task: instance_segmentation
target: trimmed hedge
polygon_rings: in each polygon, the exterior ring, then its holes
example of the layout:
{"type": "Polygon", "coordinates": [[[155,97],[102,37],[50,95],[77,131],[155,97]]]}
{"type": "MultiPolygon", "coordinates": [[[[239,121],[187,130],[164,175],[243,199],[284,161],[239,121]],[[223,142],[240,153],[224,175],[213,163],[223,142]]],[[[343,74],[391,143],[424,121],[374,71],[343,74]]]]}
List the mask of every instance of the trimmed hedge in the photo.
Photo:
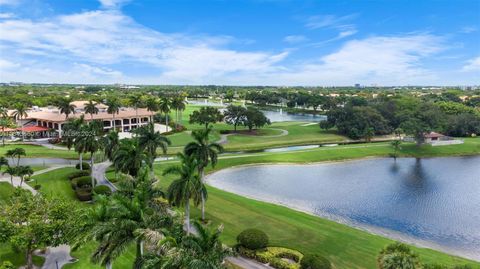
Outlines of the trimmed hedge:
{"type": "Polygon", "coordinates": [[[77,188],[81,188],[87,186],[91,187],[92,185],[92,180],[91,176],[82,176],[84,177],[79,177],[72,180],[72,184],[76,183],[75,184],[76,189],[77,188]]]}
{"type": "Polygon", "coordinates": [[[86,187],[84,188],[77,188],[75,191],[77,198],[81,201],[88,201],[92,200],[92,190],[90,187],[86,187]]]}
{"type": "Polygon", "coordinates": [[[240,246],[237,250],[239,254],[248,258],[253,259],[261,263],[268,264],[272,267],[278,269],[300,269],[300,265],[299,261],[303,258],[303,254],[295,250],[290,249],[281,247],[269,247],[261,249],[255,250],[251,250],[240,246]]]}
{"type": "Polygon", "coordinates": [[[317,254],[310,255],[306,254],[302,259],[300,263],[301,265],[301,269],[331,269],[331,264],[326,258],[322,256],[317,254]]]}
{"type": "Polygon", "coordinates": [[[112,193],[111,189],[107,186],[103,185],[99,185],[95,187],[94,186],[93,192],[98,195],[104,195],[108,196],[112,194],[112,193]]]}
{"type": "Polygon", "coordinates": [[[264,248],[268,246],[269,239],[266,233],[260,230],[256,229],[247,229],[243,231],[237,236],[237,240],[238,244],[246,248],[253,250],[264,248]]]}
{"type": "MultiPolygon", "coordinates": [[[[86,162],[82,162],[82,171],[87,170],[91,169],[90,168],[90,164],[86,162]]],[[[76,169],[80,169],[80,163],[77,163],[75,167],[76,169]]]]}
{"type": "Polygon", "coordinates": [[[75,178],[86,176],[90,175],[90,172],[88,171],[80,170],[82,171],[78,171],[72,172],[72,173],[68,175],[68,179],[71,180],[75,178]]]}

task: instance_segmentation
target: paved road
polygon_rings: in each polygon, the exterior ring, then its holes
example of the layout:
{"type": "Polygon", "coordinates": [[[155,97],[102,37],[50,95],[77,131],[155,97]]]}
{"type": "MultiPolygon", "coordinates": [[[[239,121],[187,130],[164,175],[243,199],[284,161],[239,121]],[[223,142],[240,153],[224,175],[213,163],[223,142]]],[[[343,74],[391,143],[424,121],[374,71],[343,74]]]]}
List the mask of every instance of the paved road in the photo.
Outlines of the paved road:
{"type": "Polygon", "coordinates": [[[72,263],[74,262],[74,258],[70,256],[70,246],[68,245],[59,245],[61,246],[47,248],[47,249],[44,255],[38,251],[34,254],[36,255],[45,257],[45,261],[42,267],[40,268],[45,269],[53,269],[62,268],[65,264],[72,263]]]}
{"type": "Polygon", "coordinates": [[[113,184],[107,179],[105,174],[107,169],[113,164],[109,161],[104,161],[106,162],[98,163],[94,164],[93,169],[93,176],[96,180],[98,185],[105,185],[109,187],[112,191],[116,191],[116,188],[114,184],[113,184]]]}

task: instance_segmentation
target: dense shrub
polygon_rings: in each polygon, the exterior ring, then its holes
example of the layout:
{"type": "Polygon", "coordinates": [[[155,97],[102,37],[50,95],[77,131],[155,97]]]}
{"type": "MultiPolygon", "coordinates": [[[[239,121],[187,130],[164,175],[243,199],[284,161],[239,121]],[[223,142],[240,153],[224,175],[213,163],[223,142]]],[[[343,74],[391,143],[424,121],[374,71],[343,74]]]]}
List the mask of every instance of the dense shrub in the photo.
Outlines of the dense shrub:
{"type": "MultiPolygon", "coordinates": [[[[90,164],[86,162],[82,162],[82,170],[89,170],[90,168],[90,164]]],[[[80,169],[80,165],[78,162],[75,167],[77,168],[75,169],[80,169]]]]}
{"type": "Polygon", "coordinates": [[[93,190],[95,194],[100,195],[106,195],[108,196],[112,194],[112,193],[111,189],[107,186],[103,185],[99,185],[95,187],[94,188],[93,190]]]}
{"type": "Polygon", "coordinates": [[[301,269],[328,269],[332,268],[330,263],[327,259],[322,256],[317,254],[311,255],[306,254],[302,259],[300,263],[301,265],[301,269]]]}
{"type": "Polygon", "coordinates": [[[4,261],[0,267],[0,269],[13,269],[16,267],[9,261],[4,261]]]}
{"type": "Polygon", "coordinates": [[[34,189],[37,190],[38,190],[42,187],[41,186],[40,184],[36,184],[35,186],[34,184],[34,189]]]}
{"type": "Polygon", "coordinates": [[[377,265],[379,269],[394,269],[399,268],[399,266],[411,268],[421,268],[420,262],[417,254],[412,251],[408,245],[399,242],[395,242],[384,247],[380,252],[377,258],[377,265]]]}
{"type": "Polygon", "coordinates": [[[242,246],[246,248],[254,250],[267,247],[269,239],[265,232],[262,231],[257,229],[247,229],[243,231],[237,236],[237,242],[242,246]]]}
{"type": "Polygon", "coordinates": [[[268,264],[272,267],[278,269],[299,269],[300,267],[299,261],[303,256],[300,252],[290,249],[279,247],[270,247],[254,250],[248,249],[244,247],[240,246],[238,249],[238,253],[248,258],[253,259],[261,263],[268,264]],[[292,261],[284,260],[288,259],[292,261]]]}
{"type": "Polygon", "coordinates": [[[83,188],[77,188],[75,191],[77,198],[81,201],[88,201],[92,200],[92,189],[89,187],[85,187],[83,188]]]}
{"type": "Polygon", "coordinates": [[[90,175],[90,172],[88,171],[81,170],[83,171],[78,171],[72,172],[72,173],[68,175],[68,179],[71,180],[75,178],[86,176],[90,175]]]}
{"type": "Polygon", "coordinates": [[[82,177],[77,178],[73,180],[72,181],[72,182],[75,181],[77,189],[78,188],[82,188],[86,186],[90,186],[91,188],[92,182],[92,178],[89,176],[84,176],[82,177]]]}

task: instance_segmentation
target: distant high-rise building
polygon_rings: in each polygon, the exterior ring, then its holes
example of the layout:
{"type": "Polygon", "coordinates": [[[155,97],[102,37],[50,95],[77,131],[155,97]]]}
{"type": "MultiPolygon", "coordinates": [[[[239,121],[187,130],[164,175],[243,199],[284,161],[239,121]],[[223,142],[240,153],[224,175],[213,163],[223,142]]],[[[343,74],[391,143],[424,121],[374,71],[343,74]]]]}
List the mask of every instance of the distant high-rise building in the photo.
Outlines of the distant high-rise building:
{"type": "Polygon", "coordinates": [[[362,86],[358,83],[356,83],[355,86],[355,88],[360,88],[362,86]]]}

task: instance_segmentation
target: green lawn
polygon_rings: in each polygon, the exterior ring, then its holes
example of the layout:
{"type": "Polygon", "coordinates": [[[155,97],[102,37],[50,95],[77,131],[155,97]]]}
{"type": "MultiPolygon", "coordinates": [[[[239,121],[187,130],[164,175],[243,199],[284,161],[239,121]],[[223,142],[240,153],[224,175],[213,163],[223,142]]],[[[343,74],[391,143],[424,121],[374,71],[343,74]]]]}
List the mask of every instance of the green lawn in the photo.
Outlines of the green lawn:
{"type": "MultiPolygon", "coordinates": [[[[284,207],[246,198],[210,187],[208,187],[209,193],[209,199],[207,203],[207,216],[214,225],[224,224],[225,228],[222,237],[227,244],[234,244],[236,236],[245,228],[254,227],[259,228],[267,232],[271,239],[272,245],[281,246],[297,249],[305,253],[311,252],[320,253],[327,257],[335,264],[335,268],[375,268],[375,259],[380,249],[391,241],[391,240],[343,225],[284,207]]],[[[257,163],[266,163],[287,162],[304,163],[333,160],[341,160],[372,156],[387,156],[392,152],[389,143],[373,143],[369,144],[344,146],[283,153],[269,153],[222,157],[215,170],[238,165],[257,163]]],[[[419,148],[412,144],[402,146],[401,156],[433,156],[465,154],[480,154],[480,138],[475,139],[466,139],[465,145],[458,145],[439,147],[433,147],[426,145],[419,148]]],[[[413,248],[420,254],[422,261],[429,263],[439,263],[449,265],[467,263],[467,260],[428,249],[413,248]]],[[[156,172],[158,176],[168,165],[164,163],[156,166],[156,172]]],[[[171,181],[170,177],[162,177],[161,185],[164,189],[171,181]]],[[[193,213],[195,217],[199,217],[199,210],[194,208],[193,213]]],[[[476,267],[480,264],[469,262],[476,267]]]]}
{"type": "Polygon", "coordinates": [[[70,151],[66,150],[51,149],[41,146],[37,145],[23,144],[7,144],[0,148],[0,156],[4,156],[7,151],[19,147],[25,149],[27,158],[36,157],[58,158],[77,159],[79,155],[75,151],[71,150],[70,151]]]}
{"type": "MultiPolygon", "coordinates": [[[[282,246],[297,249],[305,253],[311,252],[320,253],[328,257],[334,264],[336,268],[375,268],[375,258],[379,250],[391,241],[385,238],[284,207],[246,198],[210,187],[208,187],[209,193],[209,199],[207,203],[207,217],[212,221],[212,225],[224,224],[225,228],[222,237],[225,243],[234,245],[237,234],[242,230],[249,227],[255,227],[260,228],[268,233],[273,245],[282,246]]],[[[393,151],[388,143],[370,143],[364,144],[321,148],[291,152],[277,153],[262,153],[241,155],[221,156],[216,170],[237,165],[260,163],[293,162],[302,163],[359,158],[364,157],[387,156],[393,151]]],[[[480,154],[480,138],[468,138],[465,144],[439,147],[434,147],[427,145],[418,148],[413,144],[404,144],[400,153],[403,156],[434,156],[480,154]]],[[[71,168],[62,168],[35,177],[42,186],[40,191],[45,194],[61,196],[76,201],[74,193],[66,176],[75,169],[71,168]]],[[[424,262],[433,262],[451,265],[469,262],[466,260],[428,249],[415,248],[424,262]]],[[[71,254],[80,259],[77,263],[65,267],[67,268],[103,268],[90,263],[89,258],[95,243],[91,242],[71,254]]],[[[114,268],[130,268],[134,257],[133,249],[130,249],[114,263],[114,268]]],[[[0,245],[0,255],[10,255],[12,259],[22,260],[21,255],[8,252],[8,246],[0,245]]],[[[171,161],[155,165],[155,173],[160,176],[163,169],[176,162],[171,161]]],[[[172,177],[162,177],[161,184],[164,188],[171,182],[172,177]]],[[[193,209],[193,217],[199,217],[199,209],[193,209]]],[[[82,203],[87,207],[90,205],[82,203]]]]}

